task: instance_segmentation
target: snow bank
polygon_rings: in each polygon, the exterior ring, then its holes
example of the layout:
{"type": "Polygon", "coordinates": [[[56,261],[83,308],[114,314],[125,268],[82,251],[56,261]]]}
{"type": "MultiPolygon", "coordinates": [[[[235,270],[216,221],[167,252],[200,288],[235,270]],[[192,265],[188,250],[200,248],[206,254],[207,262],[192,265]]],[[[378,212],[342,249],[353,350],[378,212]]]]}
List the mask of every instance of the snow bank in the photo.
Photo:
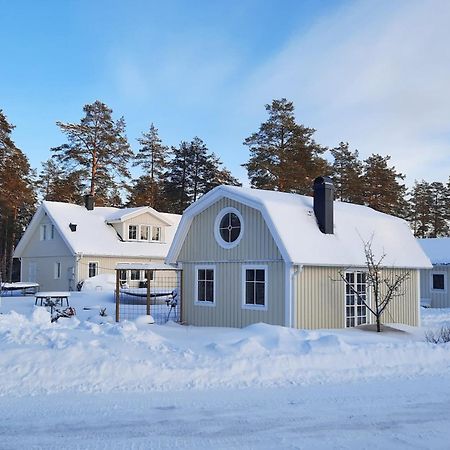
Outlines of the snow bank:
{"type": "MultiPolygon", "coordinates": [[[[0,394],[24,395],[61,392],[109,392],[114,391],[137,392],[180,390],[190,389],[262,387],[362,381],[377,378],[412,377],[425,374],[440,374],[450,369],[450,345],[435,345],[425,342],[423,337],[425,330],[403,326],[403,332],[379,334],[355,329],[306,331],[262,324],[255,324],[243,329],[205,328],[183,326],[172,323],[162,326],[148,324],[148,318],[140,318],[133,322],[114,323],[110,317],[101,317],[95,309],[87,311],[91,316],[60,320],[52,325],[46,308],[30,307],[30,314],[20,314],[14,311],[0,315],[0,394]]],[[[443,323],[450,323],[450,311],[440,311],[429,315],[422,321],[429,326],[438,327],[443,323]]]]}
{"type": "Polygon", "coordinates": [[[104,292],[114,291],[116,282],[114,274],[102,274],[96,276],[85,279],[82,286],[81,291],[106,291],[104,292]]]}

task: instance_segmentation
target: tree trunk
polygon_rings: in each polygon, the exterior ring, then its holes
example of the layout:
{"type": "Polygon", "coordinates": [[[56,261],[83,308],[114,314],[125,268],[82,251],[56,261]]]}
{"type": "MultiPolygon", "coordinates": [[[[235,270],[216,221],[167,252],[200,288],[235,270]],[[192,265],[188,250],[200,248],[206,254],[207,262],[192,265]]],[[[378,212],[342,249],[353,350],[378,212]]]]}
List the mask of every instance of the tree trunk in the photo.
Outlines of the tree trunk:
{"type": "Polygon", "coordinates": [[[377,328],[377,332],[381,332],[381,323],[380,316],[377,316],[376,319],[377,328]]]}

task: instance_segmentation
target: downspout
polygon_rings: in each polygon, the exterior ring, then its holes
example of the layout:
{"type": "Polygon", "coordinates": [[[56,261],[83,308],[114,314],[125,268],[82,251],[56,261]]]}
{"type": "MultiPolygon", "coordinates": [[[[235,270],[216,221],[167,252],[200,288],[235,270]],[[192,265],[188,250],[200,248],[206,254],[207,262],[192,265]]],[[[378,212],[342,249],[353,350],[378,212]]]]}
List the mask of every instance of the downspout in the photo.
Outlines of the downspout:
{"type": "Polygon", "coordinates": [[[291,274],[292,298],[292,306],[293,318],[292,327],[298,328],[297,319],[297,305],[298,301],[297,296],[297,285],[296,281],[297,277],[303,270],[303,265],[295,265],[293,270],[291,274]]]}
{"type": "Polygon", "coordinates": [[[78,285],[79,279],[79,261],[82,259],[83,255],[82,253],[77,253],[75,256],[75,261],[76,261],[74,269],[74,289],[76,290],[78,285]]]}
{"type": "Polygon", "coordinates": [[[417,319],[418,317],[417,326],[420,327],[421,325],[421,299],[420,280],[420,275],[421,271],[418,269],[416,270],[417,282],[417,296],[418,294],[417,305],[418,310],[417,313],[417,319]]]}
{"type": "Polygon", "coordinates": [[[296,299],[295,278],[297,274],[301,271],[303,266],[294,265],[291,263],[285,263],[285,327],[296,327],[296,299]]]}

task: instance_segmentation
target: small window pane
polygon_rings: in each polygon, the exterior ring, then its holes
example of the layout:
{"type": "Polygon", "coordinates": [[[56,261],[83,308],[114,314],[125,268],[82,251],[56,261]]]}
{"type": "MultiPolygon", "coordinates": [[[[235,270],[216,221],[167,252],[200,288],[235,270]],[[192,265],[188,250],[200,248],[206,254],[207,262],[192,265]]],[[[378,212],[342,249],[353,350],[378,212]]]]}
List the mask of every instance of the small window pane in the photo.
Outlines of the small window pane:
{"type": "Polygon", "coordinates": [[[200,281],[198,283],[198,301],[204,301],[205,299],[205,283],[200,281]]]}
{"type": "Polygon", "coordinates": [[[140,229],[141,230],[140,235],[140,240],[146,240],[146,242],[149,238],[149,227],[147,226],[141,226],[140,229]]]}
{"type": "Polygon", "coordinates": [[[250,282],[246,282],[246,295],[245,300],[246,304],[254,304],[254,283],[250,282]]]}
{"type": "Polygon", "coordinates": [[[433,274],[433,289],[438,290],[443,290],[445,289],[444,274],[433,274]]]}
{"type": "Polygon", "coordinates": [[[160,241],[161,239],[161,228],[159,227],[154,226],[153,228],[152,226],[152,240],[155,241],[160,241]]]}
{"type": "Polygon", "coordinates": [[[260,281],[264,282],[265,280],[265,271],[263,270],[256,270],[256,281],[260,281]]]}
{"type": "Polygon", "coordinates": [[[199,269],[198,274],[198,279],[203,281],[203,280],[207,279],[205,277],[205,272],[207,272],[203,269],[199,269]]]}
{"type": "Polygon", "coordinates": [[[130,279],[133,280],[140,280],[140,270],[132,269],[130,272],[130,279]]]}
{"type": "Polygon", "coordinates": [[[205,279],[208,280],[213,280],[213,276],[214,272],[213,270],[209,270],[209,269],[204,271],[205,273],[205,279]]]}
{"type": "Polygon", "coordinates": [[[237,215],[233,213],[231,213],[229,214],[230,218],[230,225],[234,228],[240,227],[240,221],[237,215]]]}
{"type": "Polygon", "coordinates": [[[129,229],[128,238],[134,240],[138,239],[137,238],[137,226],[135,225],[129,225],[129,229]]]}
{"type": "Polygon", "coordinates": [[[255,271],[252,269],[247,269],[246,272],[246,281],[254,281],[255,277],[255,271]]]}
{"type": "Polygon", "coordinates": [[[265,288],[264,283],[256,283],[256,301],[255,303],[259,305],[264,305],[264,294],[265,288]]]}
{"type": "Polygon", "coordinates": [[[205,284],[205,299],[208,301],[212,301],[214,300],[213,289],[213,281],[206,281],[205,284]]]}

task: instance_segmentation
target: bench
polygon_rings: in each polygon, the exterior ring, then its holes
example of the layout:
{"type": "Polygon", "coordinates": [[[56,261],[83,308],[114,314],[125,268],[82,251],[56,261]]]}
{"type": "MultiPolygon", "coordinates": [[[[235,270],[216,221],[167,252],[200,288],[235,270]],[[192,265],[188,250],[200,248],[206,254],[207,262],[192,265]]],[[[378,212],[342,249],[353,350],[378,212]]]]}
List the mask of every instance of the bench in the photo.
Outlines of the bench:
{"type": "Polygon", "coordinates": [[[40,306],[49,306],[53,307],[58,305],[58,304],[62,307],[65,300],[67,306],[69,306],[69,302],[70,292],[58,291],[54,292],[39,292],[35,294],[35,305],[37,305],[40,300],[40,306]]]}

